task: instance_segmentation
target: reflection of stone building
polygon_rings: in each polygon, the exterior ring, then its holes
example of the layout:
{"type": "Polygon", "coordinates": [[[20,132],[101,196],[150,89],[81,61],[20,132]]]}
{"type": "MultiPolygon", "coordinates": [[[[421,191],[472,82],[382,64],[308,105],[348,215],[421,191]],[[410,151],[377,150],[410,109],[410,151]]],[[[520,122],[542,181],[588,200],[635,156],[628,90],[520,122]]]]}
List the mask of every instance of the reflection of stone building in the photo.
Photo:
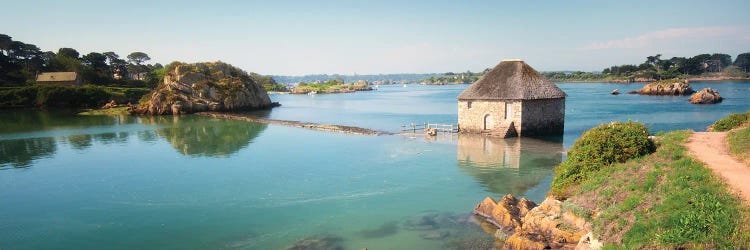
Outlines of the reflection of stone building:
{"type": "Polygon", "coordinates": [[[486,137],[475,134],[460,134],[458,138],[458,143],[457,158],[459,162],[470,162],[473,164],[479,164],[489,166],[505,167],[514,168],[518,168],[520,164],[520,139],[505,139],[494,137],[486,137]]]}
{"type": "Polygon", "coordinates": [[[504,195],[510,193],[516,195],[522,195],[531,188],[539,184],[546,178],[552,176],[554,167],[562,161],[562,143],[546,141],[530,138],[513,138],[505,139],[494,137],[488,137],[476,134],[459,134],[457,149],[457,164],[463,172],[473,177],[490,192],[500,195],[504,195]]]}

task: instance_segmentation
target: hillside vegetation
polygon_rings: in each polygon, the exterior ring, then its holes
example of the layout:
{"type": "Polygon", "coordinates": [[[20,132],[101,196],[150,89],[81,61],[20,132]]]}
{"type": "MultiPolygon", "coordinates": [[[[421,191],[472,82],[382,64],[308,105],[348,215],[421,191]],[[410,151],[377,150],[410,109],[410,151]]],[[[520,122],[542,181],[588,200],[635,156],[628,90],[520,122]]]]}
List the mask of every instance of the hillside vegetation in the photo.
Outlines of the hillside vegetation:
{"type": "Polygon", "coordinates": [[[34,86],[4,88],[0,88],[0,108],[25,107],[57,107],[80,108],[97,108],[114,99],[118,103],[137,103],[142,96],[151,90],[147,88],[131,88],[109,87],[86,85],[81,87],[67,86],[43,85],[32,85],[34,86]]]}
{"type": "Polygon", "coordinates": [[[557,167],[552,187],[552,194],[565,198],[563,206],[591,223],[593,235],[605,243],[605,249],[680,249],[684,248],[717,249],[750,247],[750,209],[735,195],[730,193],[725,184],[700,162],[691,158],[686,152],[684,145],[692,131],[675,131],[660,135],[654,144],[647,139],[648,133],[643,124],[627,122],[601,125],[585,133],[572,147],[565,162],[557,167]]]}

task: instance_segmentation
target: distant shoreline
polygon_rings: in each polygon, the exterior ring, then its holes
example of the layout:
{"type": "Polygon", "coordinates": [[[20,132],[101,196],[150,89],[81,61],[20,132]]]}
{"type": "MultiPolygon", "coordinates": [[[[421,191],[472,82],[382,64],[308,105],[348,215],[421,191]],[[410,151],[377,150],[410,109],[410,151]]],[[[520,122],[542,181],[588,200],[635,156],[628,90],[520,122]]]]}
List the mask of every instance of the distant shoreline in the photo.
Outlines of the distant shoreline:
{"type": "MultiPolygon", "coordinates": [[[[647,80],[643,79],[638,79],[633,81],[621,80],[552,80],[553,82],[570,83],[602,83],[600,82],[609,83],[620,83],[624,84],[633,83],[644,83],[655,82],[656,80],[651,79],[647,80]]],[[[690,82],[701,81],[729,81],[746,80],[750,80],[750,78],[734,77],[690,77],[686,79],[690,82]]]]}

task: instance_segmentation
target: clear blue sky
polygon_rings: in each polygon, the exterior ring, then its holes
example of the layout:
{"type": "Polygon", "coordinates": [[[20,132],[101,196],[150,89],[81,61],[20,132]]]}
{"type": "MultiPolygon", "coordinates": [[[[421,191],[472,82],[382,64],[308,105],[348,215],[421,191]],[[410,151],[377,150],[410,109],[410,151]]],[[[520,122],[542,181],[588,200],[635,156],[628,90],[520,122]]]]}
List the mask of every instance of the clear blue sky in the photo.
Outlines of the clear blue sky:
{"type": "Polygon", "coordinates": [[[156,62],[164,64],[175,60],[188,62],[221,60],[250,71],[266,74],[297,75],[319,73],[365,74],[372,73],[416,73],[479,70],[493,66],[503,58],[521,58],[539,70],[580,70],[591,71],[617,64],[643,62],[646,56],[660,53],[667,57],[722,52],[733,56],[750,50],[750,0],[674,1],[364,1],[189,1],[81,1],[41,1],[25,0],[2,3],[3,13],[0,17],[0,31],[17,40],[38,45],[43,50],[57,51],[59,47],[73,47],[81,53],[115,51],[123,57],[133,51],[145,51],[156,62]]]}

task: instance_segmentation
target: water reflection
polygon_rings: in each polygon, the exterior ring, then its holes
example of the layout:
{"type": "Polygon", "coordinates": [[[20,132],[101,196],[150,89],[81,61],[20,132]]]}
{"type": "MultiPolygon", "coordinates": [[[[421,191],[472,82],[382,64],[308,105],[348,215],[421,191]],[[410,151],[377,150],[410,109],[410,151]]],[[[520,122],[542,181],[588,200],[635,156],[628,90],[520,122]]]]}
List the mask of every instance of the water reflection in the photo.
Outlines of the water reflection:
{"type": "Polygon", "coordinates": [[[51,112],[17,112],[11,111],[0,113],[0,140],[0,169],[9,168],[23,168],[31,166],[35,160],[53,156],[58,149],[58,143],[67,145],[75,151],[84,151],[96,145],[126,145],[132,138],[141,142],[155,143],[161,138],[168,142],[181,154],[193,156],[224,157],[232,154],[247,146],[264,131],[267,125],[194,116],[146,117],[86,116],[76,116],[51,112]],[[9,136],[2,138],[4,134],[9,136]]]}
{"type": "Polygon", "coordinates": [[[562,141],[548,141],[530,138],[510,138],[506,139],[485,137],[480,135],[466,134],[459,134],[457,141],[457,164],[463,172],[474,177],[484,187],[486,191],[502,195],[509,193],[516,195],[522,195],[531,188],[537,185],[545,178],[552,175],[553,167],[562,162],[562,141]]]}
{"type": "Polygon", "coordinates": [[[45,138],[40,138],[18,139],[0,141],[0,169],[11,168],[23,168],[31,166],[32,162],[38,159],[53,156],[57,149],[56,139],[47,137],[45,138]]]}
{"type": "Polygon", "coordinates": [[[267,125],[239,121],[216,119],[211,119],[203,117],[191,116],[173,116],[171,117],[151,117],[143,122],[148,122],[167,125],[167,126],[156,131],[157,135],[165,139],[179,152],[185,155],[196,156],[206,156],[221,157],[230,155],[247,146],[266,129],[267,125]]]}

